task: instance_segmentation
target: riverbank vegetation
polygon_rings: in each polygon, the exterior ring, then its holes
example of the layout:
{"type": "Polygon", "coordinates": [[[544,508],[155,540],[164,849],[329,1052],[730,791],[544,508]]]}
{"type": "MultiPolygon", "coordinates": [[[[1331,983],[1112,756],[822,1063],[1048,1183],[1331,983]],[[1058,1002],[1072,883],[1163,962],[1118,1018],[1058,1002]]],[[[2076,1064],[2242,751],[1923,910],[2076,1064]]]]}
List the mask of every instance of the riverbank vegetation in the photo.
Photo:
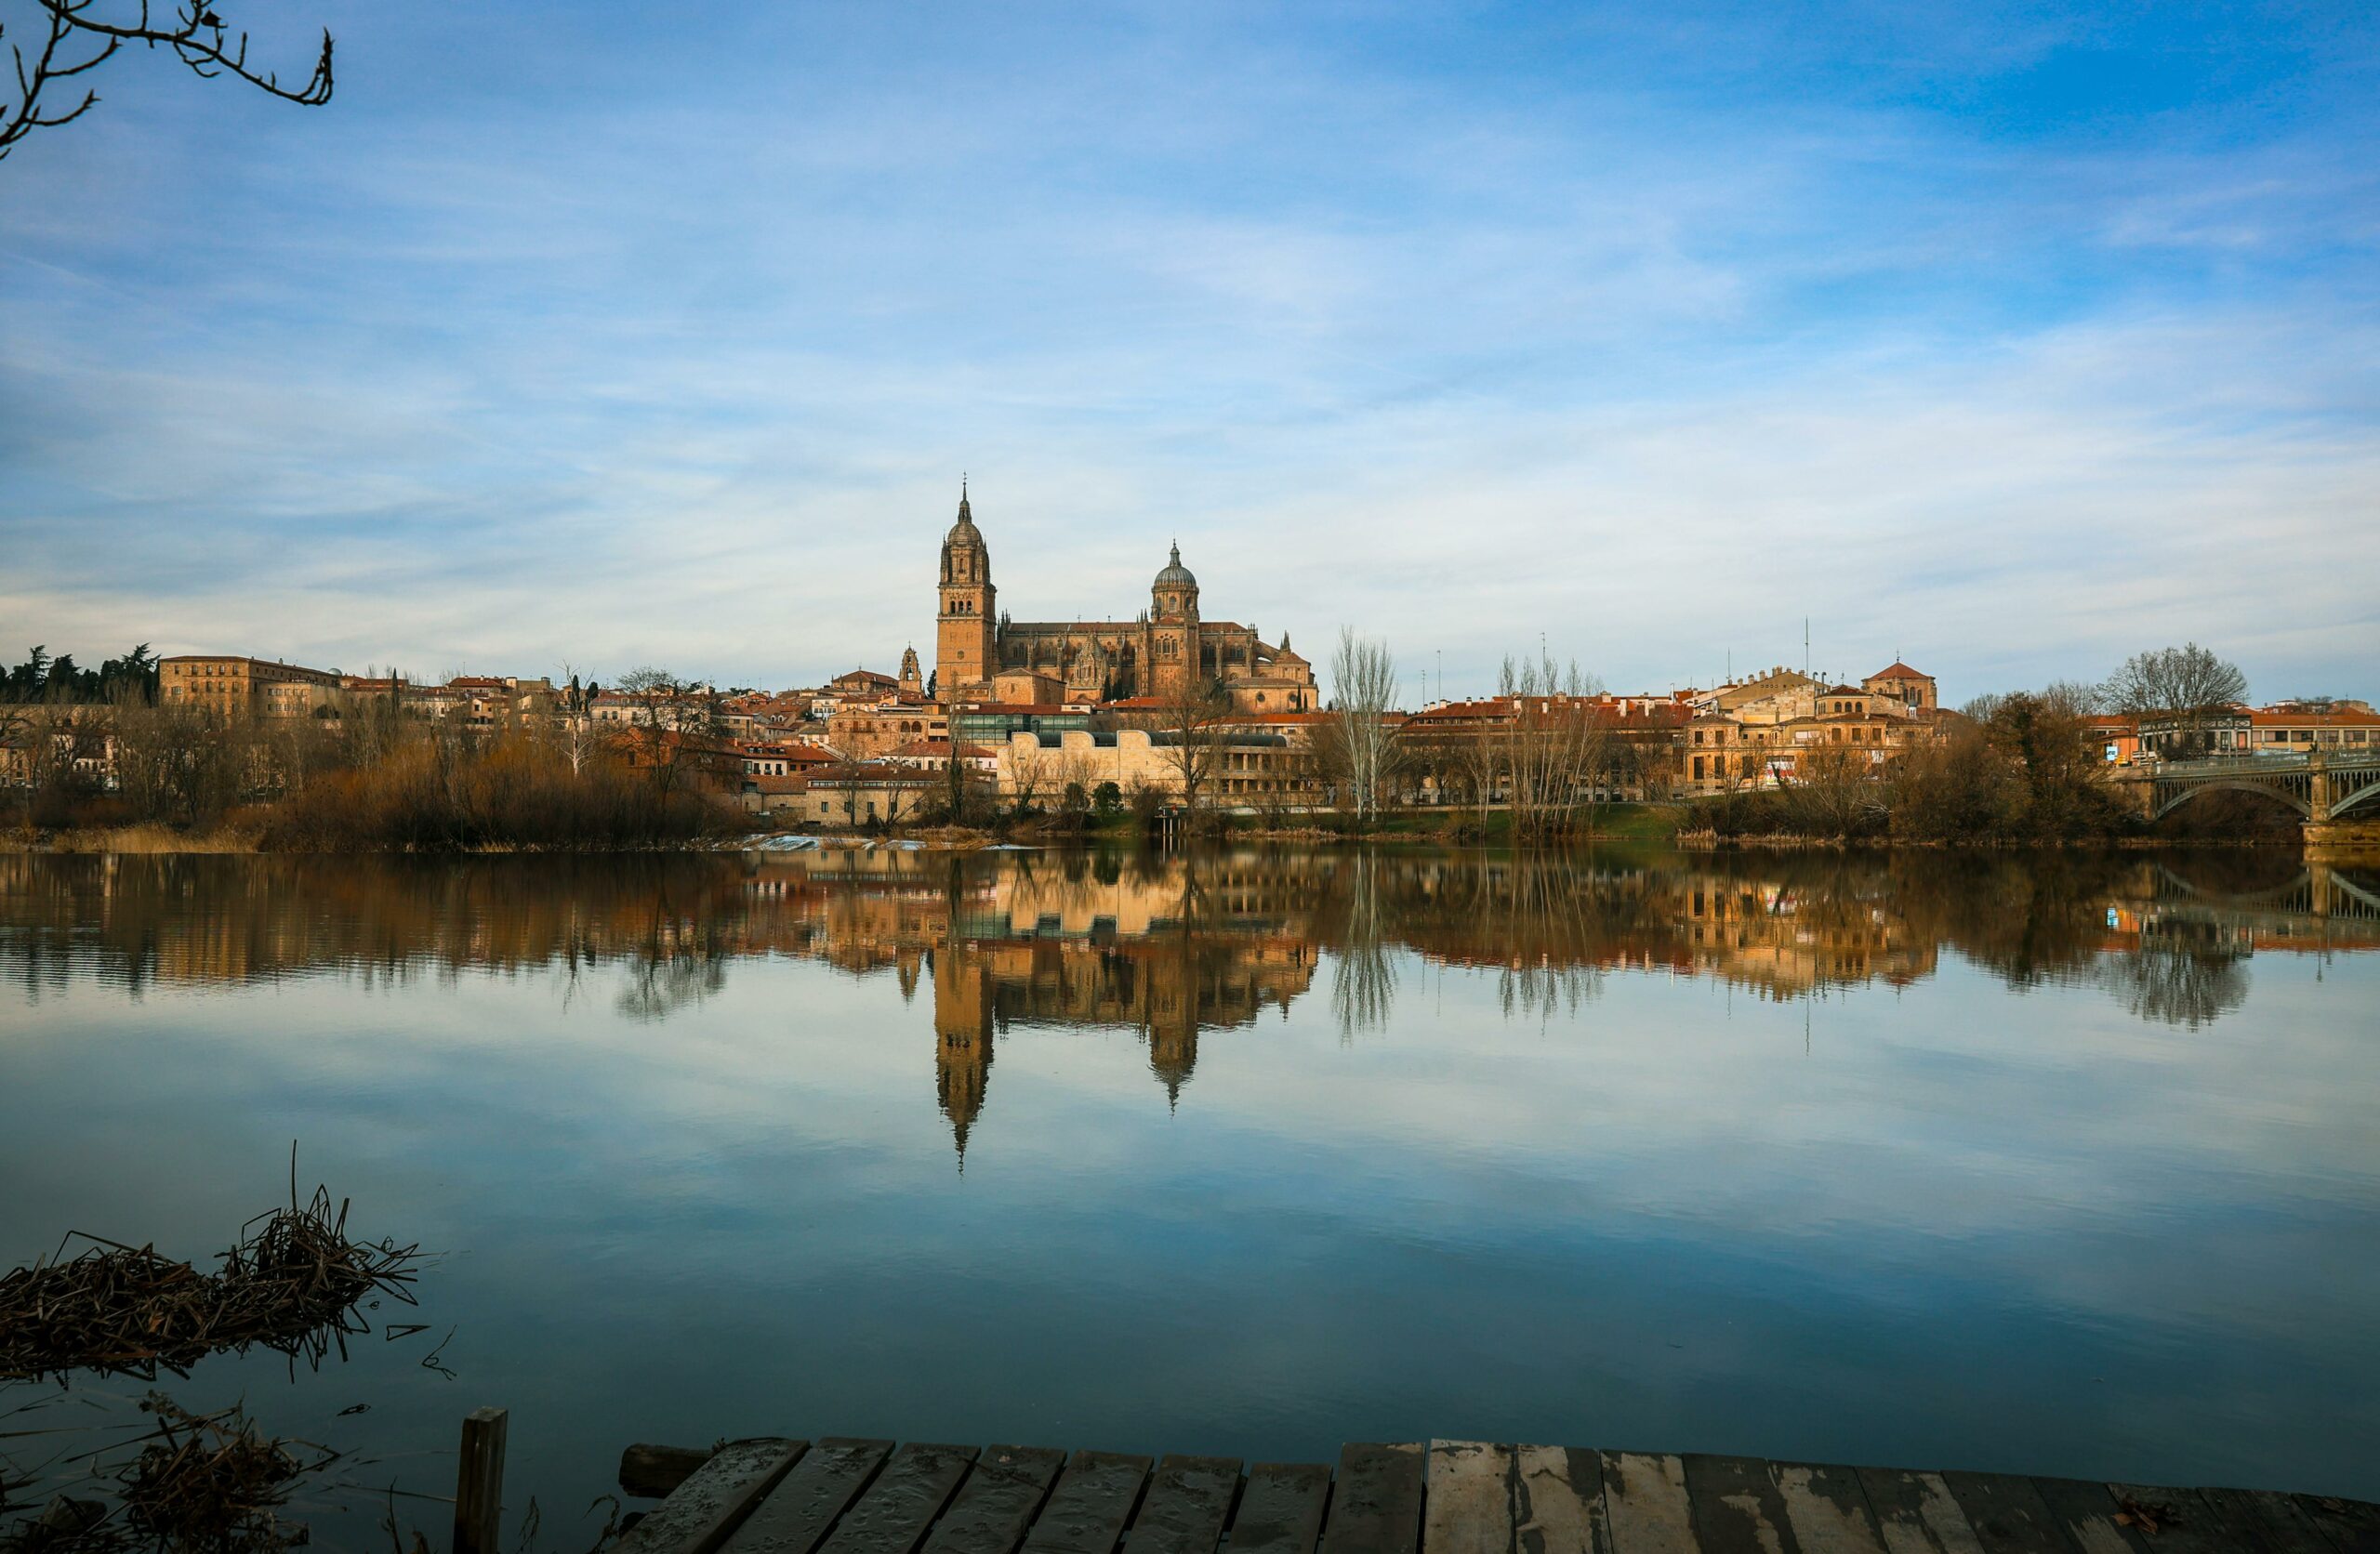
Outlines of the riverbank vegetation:
{"type": "Polygon", "coordinates": [[[1699,806],[1690,834],[1715,843],[1802,840],[1939,844],[2122,842],[2162,836],[2180,839],[2297,839],[2294,816],[2244,796],[2220,796],[2162,823],[2152,823],[2108,778],[2108,768],[2089,734],[2097,700],[2095,688],[2054,684],[2045,690],[1979,698],[1934,740],[1908,750],[1880,776],[1861,752],[1825,749],[1803,757],[1792,783],[1725,794],[1699,806]]]}
{"type": "MultiPolygon", "coordinates": [[[[84,1378],[187,1376],[202,1359],[263,1349],[314,1368],[375,1326],[363,1313],[389,1301],[411,1308],[419,1250],[390,1241],[364,1242],[348,1231],[348,1205],[319,1186],[311,1200],[298,1200],[293,1176],[289,1204],[251,1220],[210,1272],[142,1245],[70,1234],[54,1256],[0,1275],[0,1385],[41,1383],[30,1401],[0,1407],[0,1554],[130,1554],[144,1549],[273,1554],[309,1542],[306,1526],[290,1518],[299,1488],[334,1491],[324,1471],[349,1458],[332,1448],[265,1435],[239,1403],[200,1414],[152,1389],[138,1404],[148,1423],[38,1425],[23,1416],[70,1398],[70,1384],[84,1378]],[[84,1449],[83,1432],[103,1436],[98,1449],[84,1449]],[[49,1455],[21,1460],[5,1448],[49,1455]]],[[[423,1324],[381,1324],[389,1339],[429,1332],[423,1324]]]]}
{"type": "Polygon", "coordinates": [[[409,716],[392,701],[360,699],[308,718],[237,718],[153,699],[152,689],[119,676],[101,703],[56,692],[39,703],[9,705],[12,826],[20,844],[119,850],[444,850],[652,848],[704,844],[745,827],[727,792],[718,744],[681,733],[673,721],[596,732],[583,718],[479,728],[409,716]]]}

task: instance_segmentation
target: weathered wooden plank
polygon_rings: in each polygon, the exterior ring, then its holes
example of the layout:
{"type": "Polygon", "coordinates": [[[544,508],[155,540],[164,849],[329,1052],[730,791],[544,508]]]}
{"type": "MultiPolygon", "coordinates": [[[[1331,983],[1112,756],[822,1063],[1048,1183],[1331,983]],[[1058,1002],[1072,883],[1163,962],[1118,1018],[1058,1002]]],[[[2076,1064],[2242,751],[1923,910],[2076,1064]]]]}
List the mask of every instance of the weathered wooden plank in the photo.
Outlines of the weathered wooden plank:
{"type": "Polygon", "coordinates": [[[1337,1487],[1330,1491],[1330,1515],[1323,1525],[1323,1554],[1413,1554],[1421,1546],[1421,1486],[1429,1466],[1420,1443],[1366,1444],[1341,1446],[1337,1487]]]}
{"type": "Polygon", "coordinates": [[[1415,1554],[1419,1542],[1426,1463],[1424,1449],[1418,1443],[1380,1444],[1352,1443],[1342,1447],[1334,1495],[1323,1539],[1323,1554],[1415,1554]]]}
{"type": "Polygon", "coordinates": [[[959,1493],[928,1541],[922,1554],[1014,1554],[1064,1462],[1064,1453],[1051,1449],[990,1445],[983,1450],[959,1493]]]}
{"type": "Polygon", "coordinates": [[[2160,1554],[2236,1554],[2239,1545],[2221,1521],[2192,1490],[2110,1482],[2107,1487],[2120,1515],[2129,1507],[2153,1517],[2158,1526],[2147,1542],[2160,1554]]]}
{"type": "Polygon", "coordinates": [[[1214,1554],[1240,1492],[1239,1462],[1236,1459],[1170,1455],[1158,1461],[1139,1511],[1125,1540],[1126,1554],[1214,1554]]]}
{"type": "Polygon", "coordinates": [[[1964,1511],[1986,1554],[2069,1554],[2064,1540],[2039,1493],[2028,1480],[2010,1475],[1947,1471],[1940,1476],[1964,1511]]]}
{"type": "Polygon", "coordinates": [[[1079,1450],[1074,1456],[1024,1542],[1026,1554],[1113,1554],[1121,1533],[1138,1503],[1152,1464],[1149,1457],[1079,1450]]]}
{"type": "Polygon", "coordinates": [[[1770,1465],[1770,1474],[1783,1501],[1785,1513],[1804,1554],[1886,1554],[1885,1547],[1856,1471],[1847,1468],[1781,1463],[1770,1465]]]}
{"type": "Polygon", "coordinates": [[[820,1440],[737,1528],[725,1546],[730,1554],[813,1554],[838,1520],[874,1476],[892,1451],[892,1442],[831,1437],[820,1440]]]}
{"type": "Polygon", "coordinates": [[[1263,1463],[1250,1467],[1230,1530],[1230,1547],[1234,1554],[1314,1554],[1330,1492],[1330,1469],[1327,1465],[1263,1463]]]}
{"type": "Polygon", "coordinates": [[[1762,1460],[1695,1454],[1683,1458],[1695,1535],[1703,1554],[1801,1554],[1780,1492],[1762,1460]]]}
{"type": "Polygon", "coordinates": [[[1514,1507],[1515,1554],[1613,1554],[1602,1508],[1602,1470],[1600,1457],[1593,1451],[1562,1447],[1523,1446],[1515,1449],[1514,1507]]]}
{"type": "Polygon", "coordinates": [[[1600,1455],[1603,1487],[1602,1504],[1607,1542],[1617,1554],[1696,1554],[1697,1547],[1683,1461],[1674,1455],[1605,1452],[1600,1455]]]}
{"type": "Polygon", "coordinates": [[[714,1455],[712,1448],[691,1448],[636,1442],[623,1450],[618,1473],[618,1484],[623,1494],[635,1498],[664,1499],[714,1455]]]}
{"type": "Polygon", "coordinates": [[[2209,1506],[2221,1524],[2233,1535],[2239,1547],[2264,1554],[2336,1554],[2331,1543],[2285,1496],[2270,1493],[2213,1487],[2199,1491],[2202,1501],[2209,1506]]]}
{"type": "Polygon", "coordinates": [[[714,1455],[614,1545],[615,1554],[712,1554],[804,1455],[806,1443],[799,1441],[760,1439],[732,1442],[714,1455]]]}
{"type": "Polygon", "coordinates": [[[1487,1442],[1433,1440],[1428,1446],[1421,1554],[1512,1554],[1514,1532],[1512,1486],[1513,1455],[1509,1447],[1487,1442]]]}
{"type": "Polygon", "coordinates": [[[2115,1520],[2121,1508],[2104,1483],[2065,1479],[2035,1477],[2031,1482],[2056,1523],[2079,1554],[2148,1554],[2148,1546],[2138,1533],[2115,1520]]]}
{"type": "Polygon", "coordinates": [[[913,1554],[978,1455],[973,1447],[911,1442],[895,1450],[855,1503],[843,1514],[820,1554],[913,1554]]]}
{"type": "Polygon", "coordinates": [[[2380,1554],[2380,1505],[2330,1496],[2296,1495],[2288,1497],[2302,1516],[2320,1531],[2342,1554],[2380,1554]]]}
{"type": "Polygon", "coordinates": [[[1939,1475],[1894,1469],[1862,1468],[1856,1471],[1889,1554],[1982,1554],[1982,1547],[1963,1510],[1939,1475]]]}

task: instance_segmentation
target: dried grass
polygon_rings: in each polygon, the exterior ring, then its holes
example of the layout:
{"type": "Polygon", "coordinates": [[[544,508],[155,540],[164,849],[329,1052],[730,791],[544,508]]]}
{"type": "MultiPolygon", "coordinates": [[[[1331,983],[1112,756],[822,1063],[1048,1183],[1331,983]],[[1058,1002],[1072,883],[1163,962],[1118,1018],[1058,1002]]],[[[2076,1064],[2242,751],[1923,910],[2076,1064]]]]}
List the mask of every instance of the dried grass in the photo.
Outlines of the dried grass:
{"type": "Polygon", "coordinates": [[[29,839],[16,832],[0,840],[0,850],[18,852],[39,851],[86,854],[249,854],[259,850],[254,832],[229,828],[186,833],[163,824],[144,823],[124,826],[62,829],[29,839]]]}
{"type": "Polygon", "coordinates": [[[204,1554],[272,1554],[306,1539],[302,1525],[284,1521],[279,1515],[304,1475],[335,1461],[334,1455],[317,1448],[301,1457],[288,1442],[263,1438],[237,1407],[206,1416],[192,1416],[161,1395],[152,1394],[142,1407],[160,1421],[155,1436],[119,1477],[119,1505],[126,1534],[159,1548],[204,1554]]]}
{"type": "Polygon", "coordinates": [[[161,1370],[185,1376],[192,1363],[211,1353],[261,1347],[317,1365],[336,1346],[343,1356],[347,1337],[368,1331],[356,1308],[375,1292],[411,1304],[416,1247],[357,1242],[345,1235],[348,1204],[334,1206],[326,1190],[319,1188],[310,1203],[292,1205],[249,1222],[213,1274],[162,1256],[151,1245],[136,1247],[77,1232],[62,1241],[58,1257],[0,1276],[0,1379],[32,1379],[80,1370],[155,1379],[161,1370]],[[80,1241],[85,1248],[70,1258],[65,1250],[80,1241]]]}
{"type": "Polygon", "coordinates": [[[325,1447],[263,1437],[238,1404],[208,1415],[194,1415],[153,1391],[139,1405],[155,1422],[145,1433],[111,1450],[134,1454],[84,1481],[105,1482],[113,1490],[113,1502],[57,1495],[38,1516],[0,1532],[0,1554],[128,1554],[144,1549],[165,1554],[278,1554],[310,1540],[304,1524],[284,1519],[285,1508],[303,1481],[342,1459],[325,1447]]]}

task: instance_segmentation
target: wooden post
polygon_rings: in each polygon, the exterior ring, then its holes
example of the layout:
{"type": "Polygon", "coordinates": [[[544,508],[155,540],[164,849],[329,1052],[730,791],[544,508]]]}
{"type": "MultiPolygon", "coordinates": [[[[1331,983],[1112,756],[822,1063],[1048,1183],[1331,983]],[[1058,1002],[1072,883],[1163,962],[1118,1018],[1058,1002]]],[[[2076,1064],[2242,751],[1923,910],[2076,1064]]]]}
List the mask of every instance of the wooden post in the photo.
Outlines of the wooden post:
{"type": "Polygon", "coordinates": [[[455,1511],[453,1554],[498,1554],[508,1417],[504,1409],[482,1408],[468,1416],[463,1425],[455,1511]]]}

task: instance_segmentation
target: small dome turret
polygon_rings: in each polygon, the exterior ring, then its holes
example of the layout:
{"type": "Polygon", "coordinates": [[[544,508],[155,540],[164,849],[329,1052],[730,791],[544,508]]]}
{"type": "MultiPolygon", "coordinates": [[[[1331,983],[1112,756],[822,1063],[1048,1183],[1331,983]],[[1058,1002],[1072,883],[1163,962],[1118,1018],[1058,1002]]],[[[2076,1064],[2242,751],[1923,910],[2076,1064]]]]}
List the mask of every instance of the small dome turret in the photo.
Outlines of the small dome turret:
{"type": "Polygon", "coordinates": [[[970,544],[979,546],[983,545],[983,536],[974,523],[964,481],[962,481],[962,493],[955,522],[946,534],[945,545],[970,544]]]}
{"type": "Polygon", "coordinates": [[[947,532],[941,548],[941,581],[944,585],[985,583],[989,582],[988,547],[973,520],[963,480],[962,494],[955,522],[947,532]]]}
{"type": "Polygon", "coordinates": [[[1197,585],[1195,575],[1182,565],[1178,543],[1171,546],[1169,564],[1157,574],[1153,586],[1159,588],[1173,587],[1196,589],[1197,585]]]}

